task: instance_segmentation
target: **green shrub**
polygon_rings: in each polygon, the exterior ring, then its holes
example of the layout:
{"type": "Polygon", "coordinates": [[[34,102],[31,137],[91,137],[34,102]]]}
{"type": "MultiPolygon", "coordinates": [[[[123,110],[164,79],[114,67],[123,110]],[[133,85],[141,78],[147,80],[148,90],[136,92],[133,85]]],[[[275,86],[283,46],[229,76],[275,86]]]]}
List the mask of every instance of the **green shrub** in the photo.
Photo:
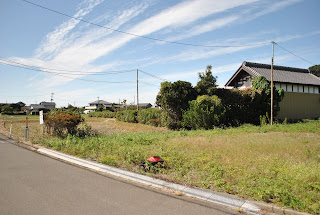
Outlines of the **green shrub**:
{"type": "Polygon", "coordinates": [[[116,119],[120,121],[128,122],[133,123],[137,123],[137,111],[135,110],[123,110],[121,111],[117,111],[116,115],[116,119]]]}
{"type": "Polygon", "coordinates": [[[159,126],[160,124],[160,120],[162,111],[158,109],[150,108],[148,109],[143,109],[138,111],[137,117],[137,121],[140,123],[150,125],[159,126]]]}
{"type": "Polygon", "coordinates": [[[44,122],[46,126],[47,130],[48,133],[54,135],[61,137],[67,134],[69,134],[73,135],[77,133],[77,125],[84,120],[78,115],[71,114],[64,112],[59,112],[61,113],[51,114],[45,114],[44,117],[44,122]]]}
{"type": "Polygon", "coordinates": [[[90,117],[94,117],[107,118],[115,118],[115,112],[110,111],[108,110],[104,110],[106,111],[98,112],[91,112],[87,115],[90,117]]]}
{"type": "Polygon", "coordinates": [[[197,96],[199,97],[195,100],[189,102],[190,106],[188,110],[184,112],[183,117],[183,126],[187,128],[196,129],[211,129],[215,127],[213,126],[219,126],[224,115],[225,111],[220,99],[216,96],[210,96],[204,95],[202,96],[197,96]]]}
{"type": "Polygon", "coordinates": [[[270,106],[268,103],[267,96],[263,90],[248,89],[244,90],[230,89],[216,89],[213,93],[220,98],[222,103],[226,110],[224,119],[223,124],[230,126],[238,126],[247,123],[258,125],[260,125],[260,116],[264,115],[270,111],[270,106]]]}
{"type": "Polygon", "coordinates": [[[92,125],[89,125],[85,123],[84,124],[84,125],[77,129],[77,131],[76,136],[81,138],[90,137],[96,136],[98,135],[97,131],[93,130],[91,126],[92,125]]]}

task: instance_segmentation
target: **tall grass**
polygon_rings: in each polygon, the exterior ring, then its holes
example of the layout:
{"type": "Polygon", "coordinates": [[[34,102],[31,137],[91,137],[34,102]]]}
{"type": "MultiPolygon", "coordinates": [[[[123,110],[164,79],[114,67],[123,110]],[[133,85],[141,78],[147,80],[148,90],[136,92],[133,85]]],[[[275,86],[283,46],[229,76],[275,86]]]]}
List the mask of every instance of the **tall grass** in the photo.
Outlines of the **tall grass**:
{"type": "Polygon", "coordinates": [[[320,214],[320,121],[311,121],[309,122],[285,125],[263,126],[257,126],[245,125],[238,128],[193,131],[133,133],[114,134],[82,139],[69,136],[65,139],[37,140],[39,143],[60,151],[81,157],[98,161],[107,164],[143,173],[137,166],[149,156],[158,155],[165,159],[165,168],[160,168],[156,171],[152,171],[145,174],[152,174],[156,177],[186,185],[226,192],[240,196],[273,203],[283,207],[287,207],[315,214],[320,214]]]}

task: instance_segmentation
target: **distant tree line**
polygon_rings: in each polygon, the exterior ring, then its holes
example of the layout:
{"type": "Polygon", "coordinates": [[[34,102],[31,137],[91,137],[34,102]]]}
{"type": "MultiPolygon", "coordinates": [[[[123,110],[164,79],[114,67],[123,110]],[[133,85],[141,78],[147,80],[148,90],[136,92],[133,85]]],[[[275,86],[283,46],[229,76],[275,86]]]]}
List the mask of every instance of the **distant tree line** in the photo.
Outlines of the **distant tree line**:
{"type": "Polygon", "coordinates": [[[22,102],[17,102],[19,103],[5,104],[0,104],[0,113],[9,115],[18,114],[24,114],[25,112],[24,113],[25,108],[25,104],[22,102]]]}

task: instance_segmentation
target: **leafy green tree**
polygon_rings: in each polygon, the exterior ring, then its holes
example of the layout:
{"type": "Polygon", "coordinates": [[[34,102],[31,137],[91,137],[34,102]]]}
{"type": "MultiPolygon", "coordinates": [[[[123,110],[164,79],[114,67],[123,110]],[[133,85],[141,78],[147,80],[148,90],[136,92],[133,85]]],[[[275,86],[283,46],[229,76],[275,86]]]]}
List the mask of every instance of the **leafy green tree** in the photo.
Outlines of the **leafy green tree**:
{"type": "Polygon", "coordinates": [[[316,65],[309,67],[309,71],[313,74],[319,77],[320,77],[320,64],[318,65],[316,65]]]}
{"type": "Polygon", "coordinates": [[[183,81],[178,81],[173,83],[169,82],[165,82],[161,83],[161,88],[157,96],[156,103],[163,109],[168,113],[170,122],[168,125],[171,128],[176,129],[181,126],[182,116],[182,111],[189,109],[189,101],[196,99],[197,93],[193,87],[191,83],[183,81]]]}
{"type": "Polygon", "coordinates": [[[217,77],[214,77],[212,74],[212,66],[210,65],[208,65],[205,72],[202,72],[198,73],[199,77],[199,82],[198,80],[197,85],[195,88],[198,93],[198,95],[212,95],[213,91],[217,86],[216,81],[217,81],[217,77]]]}
{"type": "Polygon", "coordinates": [[[224,115],[225,111],[225,109],[221,101],[218,97],[219,96],[212,96],[205,95],[201,96],[198,96],[196,100],[190,101],[190,108],[186,111],[184,112],[183,117],[183,123],[184,127],[194,129],[211,129],[215,127],[213,126],[219,126],[224,115]]]}
{"type": "MultiPolygon", "coordinates": [[[[265,103],[264,107],[265,106],[267,109],[271,104],[271,84],[266,78],[262,76],[260,76],[253,78],[252,83],[252,85],[253,89],[262,90],[262,94],[265,98],[263,100],[265,103]]],[[[273,105],[275,117],[280,109],[279,103],[281,102],[284,96],[284,90],[280,88],[281,89],[276,89],[274,85],[273,88],[273,105]]],[[[270,114],[270,109],[269,107],[269,111],[265,111],[270,114]]]]}
{"type": "Polygon", "coordinates": [[[1,112],[4,114],[8,114],[9,115],[13,114],[14,109],[11,105],[7,104],[3,105],[1,108],[1,112]]]}

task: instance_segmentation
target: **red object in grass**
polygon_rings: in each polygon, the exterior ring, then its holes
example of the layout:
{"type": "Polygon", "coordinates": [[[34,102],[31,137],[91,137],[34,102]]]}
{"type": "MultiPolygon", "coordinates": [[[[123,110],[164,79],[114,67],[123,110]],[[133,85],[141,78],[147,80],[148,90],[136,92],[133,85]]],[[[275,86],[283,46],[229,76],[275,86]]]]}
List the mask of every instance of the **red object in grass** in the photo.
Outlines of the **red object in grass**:
{"type": "Polygon", "coordinates": [[[164,161],[161,157],[157,156],[151,156],[150,158],[149,156],[147,160],[152,163],[157,163],[158,162],[163,163],[164,161]]]}

